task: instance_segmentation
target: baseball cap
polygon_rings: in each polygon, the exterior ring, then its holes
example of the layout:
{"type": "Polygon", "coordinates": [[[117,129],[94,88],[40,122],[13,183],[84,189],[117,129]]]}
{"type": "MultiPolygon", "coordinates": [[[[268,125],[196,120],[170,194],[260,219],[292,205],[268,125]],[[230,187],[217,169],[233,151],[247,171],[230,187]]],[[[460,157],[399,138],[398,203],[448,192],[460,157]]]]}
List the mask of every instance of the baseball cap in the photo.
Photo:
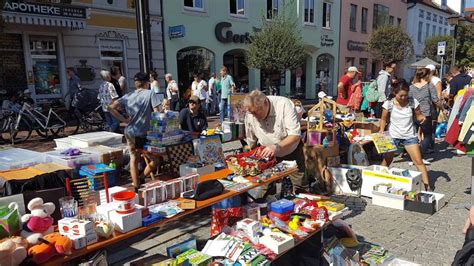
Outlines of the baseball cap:
{"type": "Polygon", "coordinates": [[[321,99],[327,96],[327,95],[324,91],[320,91],[318,94],[318,98],[322,98],[321,99]]]}
{"type": "Polygon", "coordinates": [[[200,103],[200,100],[198,96],[194,95],[192,95],[189,99],[188,103],[189,102],[200,103]]]}
{"type": "Polygon", "coordinates": [[[436,69],[436,68],[433,64],[429,64],[425,66],[425,68],[430,70],[431,71],[437,70],[436,69]]]}
{"type": "Polygon", "coordinates": [[[150,80],[148,79],[150,79],[148,74],[141,72],[137,72],[139,73],[136,73],[134,77],[134,81],[140,81],[145,82],[150,80]]]}
{"type": "Polygon", "coordinates": [[[360,73],[357,68],[358,67],[352,66],[350,67],[349,67],[347,71],[350,72],[355,72],[360,73]]]}

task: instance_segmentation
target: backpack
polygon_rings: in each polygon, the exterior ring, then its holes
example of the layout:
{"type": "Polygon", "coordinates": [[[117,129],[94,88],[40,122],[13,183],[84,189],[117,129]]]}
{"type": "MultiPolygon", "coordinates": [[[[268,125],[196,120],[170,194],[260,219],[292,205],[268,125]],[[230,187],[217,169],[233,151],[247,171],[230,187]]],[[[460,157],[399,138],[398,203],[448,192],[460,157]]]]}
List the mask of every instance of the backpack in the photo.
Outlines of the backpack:
{"type": "Polygon", "coordinates": [[[379,98],[378,86],[377,85],[377,80],[374,80],[369,84],[365,97],[369,103],[372,102],[377,102],[379,98]]]}

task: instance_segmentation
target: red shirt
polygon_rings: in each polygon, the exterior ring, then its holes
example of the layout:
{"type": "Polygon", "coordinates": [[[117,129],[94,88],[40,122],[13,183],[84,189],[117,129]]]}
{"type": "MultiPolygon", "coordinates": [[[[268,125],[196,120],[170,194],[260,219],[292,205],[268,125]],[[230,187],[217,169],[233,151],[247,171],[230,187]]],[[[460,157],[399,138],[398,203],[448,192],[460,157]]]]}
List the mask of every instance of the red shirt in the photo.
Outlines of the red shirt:
{"type": "Polygon", "coordinates": [[[340,83],[341,81],[343,85],[343,89],[346,93],[346,98],[344,99],[343,100],[342,93],[338,91],[338,94],[336,102],[339,104],[343,105],[347,105],[349,101],[350,97],[352,93],[351,89],[352,83],[352,79],[346,75],[342,75],[339,81],[340,83]]]}

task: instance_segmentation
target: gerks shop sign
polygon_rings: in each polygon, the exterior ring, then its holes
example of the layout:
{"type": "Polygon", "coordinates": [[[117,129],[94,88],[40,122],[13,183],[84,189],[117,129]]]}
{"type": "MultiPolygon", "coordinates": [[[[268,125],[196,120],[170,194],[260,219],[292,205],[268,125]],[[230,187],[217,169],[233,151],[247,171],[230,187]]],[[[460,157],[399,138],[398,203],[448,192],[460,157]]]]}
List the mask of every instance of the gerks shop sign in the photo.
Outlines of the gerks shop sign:
{"type": "Polygon", "coordinates": [[[247,32],[243,34],[235,34],[228,28],[232,28],[232,23],[228,22],[221,22],[216,25],[215,30],[215,35],[218,41],[224,43],[249,43],[250,41],[250,34],[251,33],[247,32]]]}
{"type": "Polygon", "coordinates": [[[3,9],[5,11],[22,13],[42,15],[52,16],[56,16],[74,18],[86,19],[86,10],[85,8],[66,5],[53,5],[37,3],[15,2],[5,2],[3,9]]]}

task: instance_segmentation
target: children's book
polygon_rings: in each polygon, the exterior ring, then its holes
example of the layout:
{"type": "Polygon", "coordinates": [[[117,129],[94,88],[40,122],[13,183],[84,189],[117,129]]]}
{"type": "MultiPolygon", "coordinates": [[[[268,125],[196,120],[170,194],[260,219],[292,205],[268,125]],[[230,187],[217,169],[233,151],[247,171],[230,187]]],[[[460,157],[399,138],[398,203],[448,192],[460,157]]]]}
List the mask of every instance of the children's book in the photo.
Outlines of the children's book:
{"type": "Polygon", "coordinates": [[[389,136],[388,132],[383,132],[385,133],[377,133],[371,134],[372,139],[376,148],[378,153],[380,154],[397,151],[397,146],[396,146],[394,141],[390,135],[389,136]]]}

